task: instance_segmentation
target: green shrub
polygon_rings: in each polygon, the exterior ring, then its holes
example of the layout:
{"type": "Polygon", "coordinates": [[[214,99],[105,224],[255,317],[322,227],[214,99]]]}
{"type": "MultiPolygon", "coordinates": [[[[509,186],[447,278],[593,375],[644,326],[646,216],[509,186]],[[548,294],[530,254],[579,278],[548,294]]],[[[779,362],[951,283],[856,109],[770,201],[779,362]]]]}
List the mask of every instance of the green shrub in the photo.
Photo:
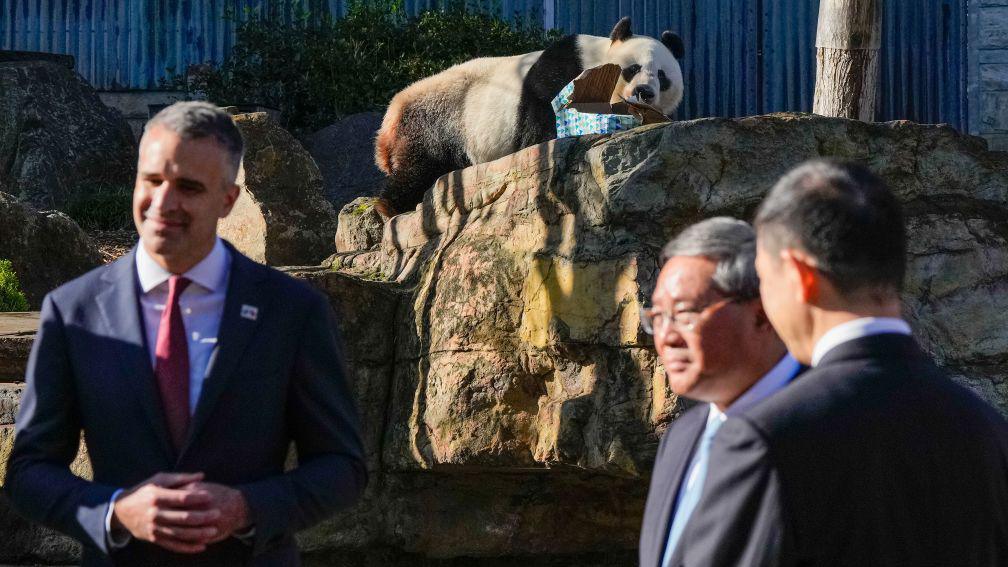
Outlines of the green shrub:
{"type": "Polygon", "coordinates": [[[26,299],[22,291],[16,275],[12,268],[12,263],[8,260],[4,259],[0,259],[0,312],[12,312],[27,311],[29,307],[26,299]]]}
{"type": "Polygon", "coordinates": [[[72,198],[64,208],[65,213],[86,230],[120,230],[133,228],[132,209],[132,188],[120,186],[100,186],[95,188],[81,189],[79,197],[72,198]]]}
{"type": "Polygon", "coordinates": [[[511,55],[542,49],[561,35],[557,30],[544,31],[534,22],[517,18],[513,21],[454,2],[448,9],[423,11],[415,17],[406,17],[401,0],[353,1],[343,19],[309,13],[296,1],[295,16],[286,24],[280,16],[283,3],[270,4],[270,9],[247,12],[237,27],[236,42],[229,56],[218,66],[207,64],[191,68],[188,74],[175,74],[172,68],[164,87],[184,90],[191,94],[225,105],[257,104],[279,109],[284,126],[296,132],[317,130],[350,113],[383,110],[393,95],[408,84],[473,57],[511,55]]]}

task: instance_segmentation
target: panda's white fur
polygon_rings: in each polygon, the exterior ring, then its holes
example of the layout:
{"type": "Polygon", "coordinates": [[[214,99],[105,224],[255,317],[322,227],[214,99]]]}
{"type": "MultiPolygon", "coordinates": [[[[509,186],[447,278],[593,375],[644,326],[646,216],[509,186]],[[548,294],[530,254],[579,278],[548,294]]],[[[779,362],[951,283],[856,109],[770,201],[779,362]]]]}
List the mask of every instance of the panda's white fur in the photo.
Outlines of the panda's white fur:
{"type": "MultiPolygon", "coordinates": [[[[639,99],[633,92],[638,87],[644,85],[650,86],[657,95],[657,100],[647,102],[659,108],[666,114],[671,115],[679,105],[682,99],[684,86],[681,68],[678,62],[666,46],[660,42],[649,37],[641,36],[634,36],[626,40],[615,43],[605,52],[603,63],[617,63],[622,69],[634,64],[641,65],[641,71],[633,76],[626,84],[621,95],[625,99],[630,100],[639,99]],[[660,90],[659,71],[663,72],[671,83],[668,89],[660,90]]],[[[584,41],[578,43],[588,49],[604,49],[604,45],[608,40],[601,38],[603,42],[593,41],[599,39],[591,36],[580,36],[584,41]]]]}
{"type": "Polygon", "coordinates": [[[681,39],[666,31],[662,41],[630,33],[630,20],[625,18],[616,25],[610,38],[585,35],[569,36],[550,49],[509,57],[478,58],[455,66],[412,84],[394,96],[389,105],[376,139],[376,163],[390,176],[386,195],[395,209],[403,210],[416,204],[435,179],[443,173],[472,164],[494,160],[529,145],[555,137],[555,123],[549,100],[582,70],[606,63],[615,63],[624,69],[625,84],[620,95],[627,99],[638,99],[640,94],[654,93],[655,98],[645,100],[670,115],[682,100],[683,84],[681,69],[669,46],[678,47],[681,57],[681,39]],[[640,69],[628,77],[636,65],[640,69]]]}
{"type": "Polygon", "coordinates": [[[479,163],[493,160],[513,152],[513,146],[518,124],[515,118],[518,112],[522,83],[530,68],[540,57],[542,50],[518,56],[476,59],[460,65],[469,67],[475,79],[463,96],[461,125],[466,155],[471,163],[479,163]]]}

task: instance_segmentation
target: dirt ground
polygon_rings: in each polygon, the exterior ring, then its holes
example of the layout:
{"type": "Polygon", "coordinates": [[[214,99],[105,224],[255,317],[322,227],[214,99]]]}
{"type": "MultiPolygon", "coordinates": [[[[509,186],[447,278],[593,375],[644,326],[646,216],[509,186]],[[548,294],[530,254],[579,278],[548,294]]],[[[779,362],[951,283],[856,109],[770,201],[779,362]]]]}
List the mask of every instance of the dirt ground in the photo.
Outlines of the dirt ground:
{"type": "Polygon", "coordinates": [[[132,229],[128,230],[104,231],[95,231],[89,232],[89,236],[95,241],[98,246],[103,262],[109,263],[117,259],[129,251],[136,242],[138,236],[135,230],[132,229]]]}

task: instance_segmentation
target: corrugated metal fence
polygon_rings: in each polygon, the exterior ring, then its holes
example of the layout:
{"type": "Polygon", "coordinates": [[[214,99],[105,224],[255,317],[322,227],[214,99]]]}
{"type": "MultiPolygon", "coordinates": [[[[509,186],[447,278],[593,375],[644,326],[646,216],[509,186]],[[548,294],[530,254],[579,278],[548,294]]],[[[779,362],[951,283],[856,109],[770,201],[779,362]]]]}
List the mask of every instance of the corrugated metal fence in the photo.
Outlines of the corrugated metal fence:
{"type": "MultiPolygon", "coordinates": [[[[98,89],[107,90],[130,89],[155,89],[168,68],[180,70],[191,64],[222,60],[233,44],[237,22],[257,11],[271,13],[288,22],[301,10],[314,14],[341,16],[346,13],[348,0],[0,0],[0,49],[65,53],[76,57],[78,71],[98,89]]],[[[463,5],[513,16],[530,17],[541,23],[543,0],[465,0],[463,5]]],[[[454,4],[461,0],[398,0],[406,13],[413,14],[454,4]]]]}
{"type": "MultiPolygon", "coordinates": [[[[680,116],[689,118],[703,116],[738,116],[789,110],[811,111],[815,79],[815,37],[819,0],[555,0],[554,25],[569,31],[606,36],[620,16],[632,16],[637,32],[657,37],[666,28],[681,34],[687,49],[683,65],[686,92],[680,116]]],[[[966,51],[966,0],[884,0],[877,120],[906,119],[927,123],[946,122],[964,130],[966,126],[966,51]]]]}
{"type": "MultiPolygon", "coordinates": [[[[104,90],[157,88],[158,80],[166,76],[166,69],[182,70],[190,64],[222,60],[233,46],[236,18],[243,18],[249,10],[277,8],[280,16],[290,20],[297,4],[288,1],[250,0],[0,0],[0,48],[7,49],[66,53],[75,56],[77,71],[97,88],[104,90]]],[[[303,4],[309,9],[344,13],[344,0],[311,0],[303,4]]]]}
{"type": "MultiPolygon", "coordinates": [[[[607,35],[620,16],[632,16],[636,32],[656,36],[666,28],[682,35],[688,51],[683,62],[686,92],[679,117],[737,116],[787,110],[811,110],[815,76],[814,41],[819,0],[468,0],[464,4],[537,21],[569,32],[607,35]]],[[[0,0],[0,48],[68,53],[76,57],[78,71],[99,89],[154,89],[168,68],[181,69],[190,64],[222,59],[232,47],[236,22],[224,14],[243,15],[247,10],[279,8],[280,18],[289,19],[298,5],[316,13],[345,14],[347,0],[0,0]]],[[[947,122],[966,129],[966,0],[889,0],[885,3],[878,120],[902,118],[925,122],[947,122]]],[[[441,7],[460,0],[401,0],[408,14],[441,7]]]]}

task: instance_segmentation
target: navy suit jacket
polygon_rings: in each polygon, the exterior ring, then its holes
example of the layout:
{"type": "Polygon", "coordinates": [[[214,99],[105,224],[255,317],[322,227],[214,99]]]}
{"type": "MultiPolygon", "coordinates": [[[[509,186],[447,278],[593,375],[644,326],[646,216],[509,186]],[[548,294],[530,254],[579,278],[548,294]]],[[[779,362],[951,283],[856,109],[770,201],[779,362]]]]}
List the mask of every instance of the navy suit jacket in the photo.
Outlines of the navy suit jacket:
{"type": "MultiPolygon", "coordinates": [[[[692,459],[697,444],[705,428],[709,411],[709,403],[700,403],[686,411],[671,424],[661,439],[652,473],[639,542],[639,563],[641,567],[660,567],[664,556],[675,502],[688,465],[692,459]]],[[[798,375],[806,371],[809,367],[799,366],[798,375]]]]}
{"type": "Polygon", "coordinates": [[[769,399],[723,424],[712,442],[709,470],[702,495],[671,560],[674,566],[807,566],[858,565],[983,566],[1008,565],[1008,423],[996,410],[944,375],[919,348],[910,336],[882,333],[846,342],[829,351],[819,364],[769,399]]]}
{"type": "Polygon", "coordinates": [[[673,508],[688,464],[691,460],[697,443],[705,428],[709,410],[709,403],[700,403],[689,409],[672,422],[661,439],[652,473],[644,514],[639,543],[639,563],[641,567],[660,567],[665,552],[673,508]]]}
{"type": "Polygon", "coordinates": [[[14,508],[30,519],[69,535],[84,544],[83,564],[290,565],[300,562],[292,534],[355,502],[364,490],[366,476],[358,415],[347,382],[347,371],[330,304],[321,293],[279,271],[254,263],[229,245],[232,263],[219,334],[184,447],[176,454],[170,442],[149,357],[140,307],[134,251],[112,264],[98,268],[46,295],[42,309],[40,328],[32,349],[4,487],[14,508]],[[213,545],[200,555],[179,555],[135,539],[122,550],[110,550],[106,543],[105,517],[114,489],[129,487],[163,471],[203,471],[209,481],[238,488],[247,500],[256,529],[251,545],[232,538],[213,545]],[[94,475],[89,482],[70,473],[68,466],[78,450],[82,431],[94,475]],[[292,440],[298,452],[298,467],[286,473],[283,466],[292,440]],[[243,304],[259,308],[254,320],[240,314],[243,304]]]}

